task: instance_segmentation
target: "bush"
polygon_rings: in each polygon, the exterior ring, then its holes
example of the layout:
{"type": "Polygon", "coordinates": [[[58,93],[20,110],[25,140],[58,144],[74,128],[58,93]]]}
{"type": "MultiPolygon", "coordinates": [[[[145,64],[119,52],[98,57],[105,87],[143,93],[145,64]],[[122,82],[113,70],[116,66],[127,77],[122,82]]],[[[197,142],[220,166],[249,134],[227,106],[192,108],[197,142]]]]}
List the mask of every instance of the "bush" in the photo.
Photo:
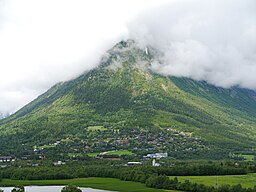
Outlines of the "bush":
{"type": "Polygon", "coordinates": [[[25,190],[24,186],[15,186],[12,190],[11,192],[25,192],[25,190]]]}
{"type": "Polygon", "coordinates": [[[73,185],[70,185],[63,187],[61,191],[62,192],[82,192],[82,190],[77,187],[73,185]]]}

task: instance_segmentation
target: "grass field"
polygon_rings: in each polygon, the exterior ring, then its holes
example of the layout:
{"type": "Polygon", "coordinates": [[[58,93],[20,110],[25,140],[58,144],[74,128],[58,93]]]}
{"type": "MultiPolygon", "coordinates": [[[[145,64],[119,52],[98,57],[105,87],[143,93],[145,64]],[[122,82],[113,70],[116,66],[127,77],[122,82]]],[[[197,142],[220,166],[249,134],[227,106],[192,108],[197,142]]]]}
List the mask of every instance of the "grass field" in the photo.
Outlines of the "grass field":
{"type": "Polygon", "coordinates": [[[254,161],[254,155],[242,155],[244,154],[240,155],[247,161],[254,161]]]}
{"type": "Polygon", "coordinates": [[[100,154],[98,153],[100,152],[97,152],[93,153],[88,153],[86,154],[90,157],[94,157],[100,154]]]}
{"type": "Polygon", "coordinates": [[[111,151],[104,153],[107,155],[120,155],[118,156],[125,155],[132,155],[133,153],[127,150],[121,150],[117,151],[111,151]]]}
{"type": "Polygon", "coordinates": [[[108,130],[102,126],[90,126],[86,129],[89,131],[96,131],[100,130],[101,131],[108,130]]]}
{"type": "Polygon", "coordinates": [[[120,155],[118,156],[125,155],[130,155],[134,154],[130,151],[126,150],[120,150],[118,151],[108,151],[100,153],[99,152],[97,153],[87,153],[88,156],[93,157],[97,156],[98,155],[120,155]]]}
{"type": "MultiPolygon", "coordinates": [[[[240,184],[244,187],[246,188],[251,187],[251,188],[255,186],[253,185],[256,185],[256,174],[248,174],[246,175],[233,175],[217,176],[181,176],[177,177],[179,181],[183,182],[186,180],[188,180],[193,183],[203,184],[211,186],[216,186],[216,180],[219,186],[225,184],[233,185],[240,184]]],[[[170,179],[173,179],[174,177],[175,176],[170,176],[170,179]]]]}
{"type": "Polygon", "coordinates": [[[39,149],[40,150],[52,148],[56,147],[56,145],[45,145],[43,146],[39,146],[33,149],[39,149]]]}
{"type": "MultiPolygon", "coordinates": [[[[0,182],[0,186],[4,186],[25,185],[65,185],[72,184],[81,187],[89,187],[97,189],[102,189],[115,191],[126,192],[167,192],[168,190],[164,190],[148,188],[144,184],[135,182],[124,181],[118,180],[120,179],[106,178],[84,178],[80,179],[59,180],[16,180],[4,179],[0,182]]],[[[169,192],[178,192],[176,191],[171,191],[169,190],[169,192]]]]}

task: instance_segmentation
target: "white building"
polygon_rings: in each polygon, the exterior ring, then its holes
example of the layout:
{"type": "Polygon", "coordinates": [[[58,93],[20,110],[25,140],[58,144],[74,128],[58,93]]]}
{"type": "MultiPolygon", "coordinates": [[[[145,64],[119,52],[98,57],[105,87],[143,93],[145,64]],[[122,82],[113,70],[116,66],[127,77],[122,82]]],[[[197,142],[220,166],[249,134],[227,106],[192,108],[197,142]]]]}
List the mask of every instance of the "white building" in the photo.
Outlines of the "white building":
{"type": "Polygon", "coordinates": [[[156,159],[167,158],[168,157],[168,153],[156,153],[154,154],[146,154],[148,155],[143,157],[145,158],[156,159]]]}
{"type": "Polygon", "coordinates": [[[159,167],[161,165],[155,161],[157,160],[155,159],[153,159],[152,162],[152,166],[157,167],[159,167]]]}
{"type": "Polygon", "coordinates": [[[15,158],[11,156],[0,156],[0,162],[8,162],[15,161],[15,158]]]}
{"type": "Polygon", "coordinates": [[[128,162],[127,165],[142,165],[142,162],[128,162]]]}

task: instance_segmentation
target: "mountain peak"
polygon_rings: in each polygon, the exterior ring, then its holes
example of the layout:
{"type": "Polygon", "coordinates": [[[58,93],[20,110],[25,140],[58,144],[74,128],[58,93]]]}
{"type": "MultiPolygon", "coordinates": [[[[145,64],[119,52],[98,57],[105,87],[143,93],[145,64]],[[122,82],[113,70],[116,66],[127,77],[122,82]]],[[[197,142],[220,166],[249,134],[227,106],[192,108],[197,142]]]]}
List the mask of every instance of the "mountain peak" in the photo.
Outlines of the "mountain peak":
{"type": "MultiPolygon", "coordinates": [[[[184,154],[205,155],[209,153],[209,157],[228,155],[225,151],[248,150],[248,146],[255,146],[256,142],[256,104],[254,98],[255,94],[239,88],[232,90],[218,88],[204,82],[200,82],[185,78],[169,77],[151,72],[151,63],[161,61],[161,54],[150,47],[142,47],[132,40],[127,40],[118,43],[104,55],[98,68],[92,70],[75,79],[58,84],[10,117],[0,121],[0,151],[6,152],[26,147],[33,154],[33,146],[38,146],[74,138],[74,144],[78,145],[81,150],[84,145],[84,141],[87,141],[93,151],[116,150],[116,141],[126,137],[131,143],[121,148],[132,150],[139,155],[149,150],[158,151],[165,151],[173,155],[182,158],[184,154]],[[102,143],[102,138],[106,138],[106,145],[95,145],[95,142],[102,143]],[[16,145],[12,144],[15,139],[16,145]]],[[[68,147],[68,151],[73,148],[68,147]]],[[[64,143],[63,148],[67,147],[64,143]]]]}
{"type": "Polygon", "coordinates": [[[126,41],[121,41],[114,46],[114,47],[107,51],[107,52],[102,58],[101,62],[100,67],[106,68],[115,69],[122,67],[123,65],[127,65],[131,67],[134,67],[146,69],[150,67],[153,60],[153,56],[155,55],[151,54],[151,49],[149,50],[150,49],[146,47],[142,48],[133,40],[130,39],[126,41]]]}
{"type": "Polygon", "coordinates": [[[129,39],[125,41],[123,40],[116,44],[113,48],[115,48],[122,49],[131,47],[136,46],[137,46],[136,42],[134,40],[130,39],[129,39]]]}

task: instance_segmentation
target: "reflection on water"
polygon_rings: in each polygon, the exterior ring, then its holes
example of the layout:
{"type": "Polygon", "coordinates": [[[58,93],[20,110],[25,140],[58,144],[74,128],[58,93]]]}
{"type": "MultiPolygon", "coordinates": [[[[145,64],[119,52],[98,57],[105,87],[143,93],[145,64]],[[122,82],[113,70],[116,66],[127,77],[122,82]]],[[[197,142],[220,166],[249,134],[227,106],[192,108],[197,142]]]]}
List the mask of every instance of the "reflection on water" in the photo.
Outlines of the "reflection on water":
{"type": "MultiPolygon", "coordinates": [[[[25,188],[25,192],[61,192],[61,189],[64,187],[62,186],[26,186],[25,188]]],[[[110,191],[94,189],[90,188],[79,188],[83,191],[81,192],[110,192],[110,191]]],[[[4,191],[5,192],[12,192],[10,191],[14,188],[12,187],[0,187],[0,189],[3,189],[4,191]]]]}

